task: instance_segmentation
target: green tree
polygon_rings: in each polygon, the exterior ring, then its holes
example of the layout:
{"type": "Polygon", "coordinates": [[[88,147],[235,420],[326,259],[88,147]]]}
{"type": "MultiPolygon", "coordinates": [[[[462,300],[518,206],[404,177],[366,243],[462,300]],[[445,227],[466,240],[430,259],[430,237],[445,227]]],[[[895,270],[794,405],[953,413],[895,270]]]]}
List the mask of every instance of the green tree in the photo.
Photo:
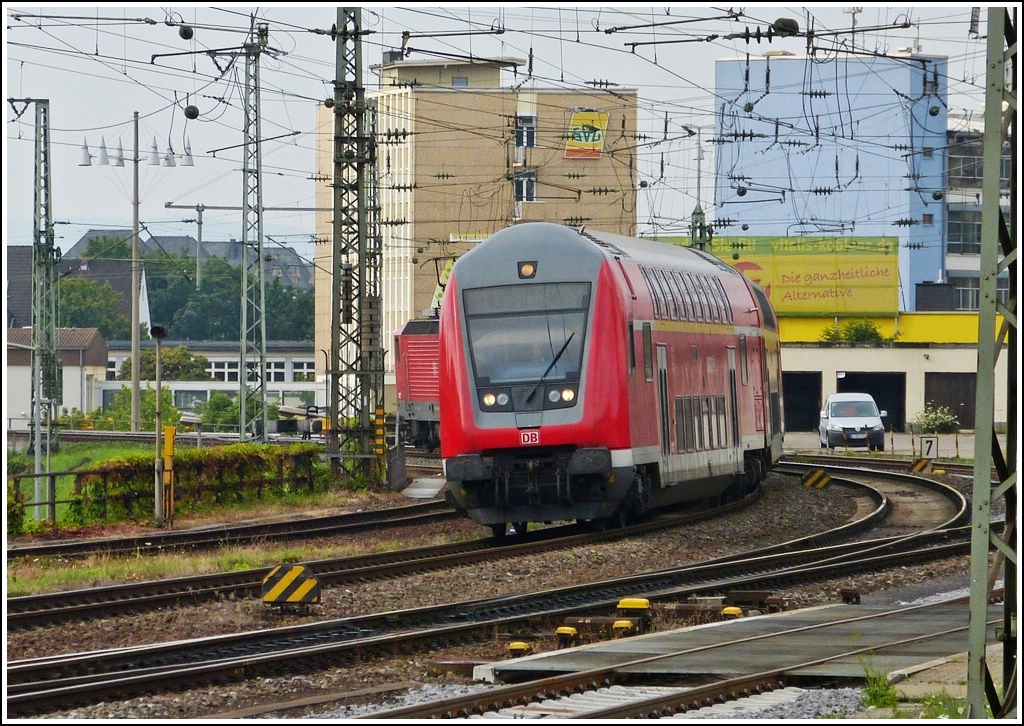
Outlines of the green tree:
{"type": "MultiPolygon", "coordinates": [[[[237,432],[240,416],[238,398],[221,391],[214,391],[203,405],[199,407],[198,414],[203,421],[204,429],[219,432],[237,432]]],[[[254,421],[257,403],[254,397],[249,397],[248,402],[247,421],[254,421]]],[[[275,404],[267,404],[267,416],[268,420],[276,419],[279,414],[279,406],[275,404]]]]}
{"type": "MultiPolygon", "coordinates": [[[[194,381],[213,380],[206,370],[208,360],[205,356],[194,354],[185,345],[161,349],[161,379],[168,381],[194,381]]],[[[139,352],[139,376],[141,380],[156,380],[156,348],[147,348],[139,352]]],[[[116,380],[131,380],[131,361],[126,361],[118,373],[116,380]]]]}
{"type": "Polygon", "coordinates": [[[306,290],[283,284],[280,280],[276,279],[265,288],[265,308],[267,312],[265,318],[267,339],[275,340],[314,340],[314,295],[312,290],[306,290]]]}
{"type": "Polygon", "coordinates": [[[86,259],[127,260],[132,260],[132,232],[127,230],[122,234],[117,236],[105,235],[92,238],[88,243],[82,257],[86,259]]]}
{"type": "MultiPolygon", "coordinates": [[[[128,387],[122,387],[105,411],[106,415],[113,419],[114,429],[125,431],[131,429],[131,392],[128,387]]],[[[156,409],[156,391],[147,385],[145,389],[141,390],[139,398],[140,426],[143,431],[155,431],[156,409]]],[[[161,388],[161,425],[166,426],[172,426],[177,424],[180,418],[180,413],[174,405],[173,392],[168,388],[161,388]]]]}
{"type": "Polygon", "coordinates": [[[236,340],[240,338],[241,271],[239,267],[230,265],[223,258],[212,258],[204,262],[202,269],[202,287],[189,295],[188,301],[174,312],[169,325],[173,335],[181,339],[206,340],[236,340]]]}
{"type": "Polygon", "coordinates": [[[151,319],[168,327],[168,335],[172,338],[180,339],[191,338],[187,331],[179,330],[175,320],[178,312],[187,306],[191,298],[195,293],[195,269],[194,258],[186,254],[170,255],[162,251],[147,254],[144,260],[150,313],[151,319]]]}
{"type": "Polygon", "coordinates": [[[116,312],[121,299],[119,293],[107,282],[100,283],[96,281],[78,277],[68,277],[60,281],[58,293],[58,323],[60,327],[97,328],[106,340],[128,340],[131,336],[131,323],[127,315],[116,312]]]}
{"type": "Polygon", "coordinates": [[[237,431],[239,420],[239,412],[237,398],[230,396],[222,391],[213,391],[209,398],[199,409],[198,414],[203,422],[204,428],[217,432],[237,431]]]}

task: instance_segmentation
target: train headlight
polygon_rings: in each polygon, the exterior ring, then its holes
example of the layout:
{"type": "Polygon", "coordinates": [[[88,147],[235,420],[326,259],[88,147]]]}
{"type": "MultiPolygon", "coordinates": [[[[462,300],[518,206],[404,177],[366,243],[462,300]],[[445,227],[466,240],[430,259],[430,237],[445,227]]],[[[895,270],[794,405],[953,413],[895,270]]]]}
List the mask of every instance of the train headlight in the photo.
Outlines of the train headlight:
{"type": "Polygon", "coordinates": [[[553,403],[557,403],[561,397],[559,391],[553,389],[549,391],[548,396],[549,400],[553,403]]]}
{"type": "Polygon", "coordinates": [[[561,395],[562,400],[567,403],[571,403],[575,398],[575,391],[571,388],[567,388],[562,390],[561,395]]]}
{"type": "Polygon", "coordinates": [[[507,392],[502,391],[500,392],[486,392],[481,395],[480,400],[483,407],[488,409],[495,408],[506,408],[510,402],[510,398],[507,392]]]}

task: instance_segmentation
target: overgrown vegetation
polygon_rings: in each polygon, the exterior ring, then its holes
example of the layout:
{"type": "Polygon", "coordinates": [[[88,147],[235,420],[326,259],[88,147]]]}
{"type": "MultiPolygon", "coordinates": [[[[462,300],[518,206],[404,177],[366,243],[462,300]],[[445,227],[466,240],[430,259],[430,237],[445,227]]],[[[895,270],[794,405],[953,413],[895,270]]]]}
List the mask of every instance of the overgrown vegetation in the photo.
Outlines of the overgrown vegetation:
{"type": "Polygon", "coordinates": [[[894,342],[899,334],[887,337],[882,335],[874,322],[867,320],[850,320],[841,326],[835,325],[825,328],[818,340],[823,343],[866,343],[881,344],[894,342]]]}
{"type": "MultiPolygon", "coordinates": [[[[97,459],[82,454],[82,448],[71,445],[50,460],[49,472],[70,472],[54,478],[55,498],[58,503],[56,522],[47,524],[26,515],[35,485],[32,463],[27,455],[10,455],[8,463],[7,530],[10,537],[47,526],[82,527],[120,522],[151,523],[154,507],[154,452],[147,447],[107,449],[105,458],[97,459]]],[[[272,499],[285,502],[292,496],[322,494],[329,486],[329,471],[321,461],[322,447],[314,442],[287,446],[247,443],[206,449],[182,448],[174,456],[174,492],[175,514],[186,515],[229,505],[240,505],[272,499]]]]}
{"type": "Polygon", "coordinates": [[[947,406],[935,406],[930,401],[925,407],[911,422],[912,430],[918,433],[953,433],[959,429],[959,423],[958,419],[947,406]]]}

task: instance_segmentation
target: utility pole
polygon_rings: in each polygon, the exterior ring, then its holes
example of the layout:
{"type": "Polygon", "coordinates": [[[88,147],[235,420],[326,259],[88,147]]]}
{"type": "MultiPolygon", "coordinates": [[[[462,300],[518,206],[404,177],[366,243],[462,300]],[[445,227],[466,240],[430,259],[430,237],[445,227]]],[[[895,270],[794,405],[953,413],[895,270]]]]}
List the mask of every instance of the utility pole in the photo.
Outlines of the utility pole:
{"type": "Polygon", "coordinates": [[[139,233],[140,226],[139,213],[140,207],[139,184],[139,114],[137,110],[133,115],[133,134],[134,138],[133,155],[133,228],[131,246],[131,425],[131,431],[138,433],[141,429],[140,400],[140,317],[141,271],[139,233]]]}
{"type": "Polygon", "coordinates": [[[336,475],[342,457],[356,457],[362,472],[372,484],[381,481],[383,430],[374,424],[378,416],[383,417],[383,351],[381,339],[382,313],[380,286],[382,242],[369,218],[377,212],[370,208],[367,196],[368,179],[376,162],[374,141],[366,126],[369,113],[362,84],[361,12],[359,8],[339,8],[333,34],[336,44],[336,77],[333,103],[334,121],[333,173],[334,211],[332,262],[332,309],[328,407],[330,424],[326,449],[336,475]]]}

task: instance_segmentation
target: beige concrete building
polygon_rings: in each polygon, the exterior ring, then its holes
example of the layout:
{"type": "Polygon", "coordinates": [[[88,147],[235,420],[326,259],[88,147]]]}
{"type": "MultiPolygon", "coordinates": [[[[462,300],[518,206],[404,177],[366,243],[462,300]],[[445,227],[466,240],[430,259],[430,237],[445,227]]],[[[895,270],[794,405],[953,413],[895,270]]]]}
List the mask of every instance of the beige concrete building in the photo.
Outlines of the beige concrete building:
{"type": "MultiPolygon", "coordinates": [[[[534,87],[519,70],[524,61],[506,58],[483,61],[408,61],[393,53],[372,69],[381,79],[378,90],[367,89],[366,98],[376,104],[377,183],[383,255],[381,276],[386,382],[393,383],[392,336],[410,318],[428,316],[439,300],[440,287],[453,260],[479,241],[512,224],[530,221],[565,223],[630,235],[636,234],[637,124],[637,91],[625,89],[584,91],[534,87]]],[[[315,282],[317,371],[324,372],[330,345],[332,214],[318,214],[318,237],[327,243],[317,246],[315,282]]],[[[333,111],[322,106],[318,110],[318,176],[326,181],[318,191],[317,207],[333,207],[333,111]]]]}

